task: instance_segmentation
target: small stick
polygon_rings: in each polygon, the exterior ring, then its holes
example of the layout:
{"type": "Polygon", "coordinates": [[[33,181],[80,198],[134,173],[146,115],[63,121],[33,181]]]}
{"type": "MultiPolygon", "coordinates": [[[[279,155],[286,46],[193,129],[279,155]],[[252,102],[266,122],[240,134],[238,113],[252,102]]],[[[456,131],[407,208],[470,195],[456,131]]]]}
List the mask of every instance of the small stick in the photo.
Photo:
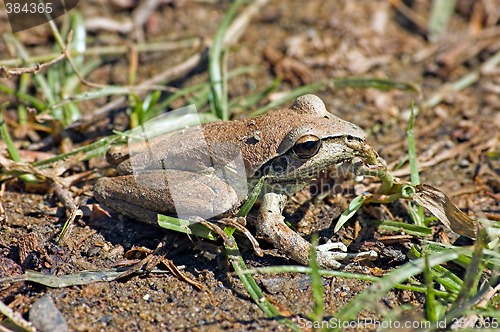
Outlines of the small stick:
{"type": "MultiPolygon", "coordinates": [[[[69,42],[65,48],[60,55],[53,59],[47,62],[35,65],[34,67],[28,68],[23,67],[13,68],[0,67],[0,78],[9,78],[13,76],[18,76],[25,73],[32,73],[36,74],[37,73],[44,68],[60,61],[66,57],[67,49],[69,46],[69,42]]],[[[70,38],[73,32],[69,32],[68,38],[70,38]]]]}

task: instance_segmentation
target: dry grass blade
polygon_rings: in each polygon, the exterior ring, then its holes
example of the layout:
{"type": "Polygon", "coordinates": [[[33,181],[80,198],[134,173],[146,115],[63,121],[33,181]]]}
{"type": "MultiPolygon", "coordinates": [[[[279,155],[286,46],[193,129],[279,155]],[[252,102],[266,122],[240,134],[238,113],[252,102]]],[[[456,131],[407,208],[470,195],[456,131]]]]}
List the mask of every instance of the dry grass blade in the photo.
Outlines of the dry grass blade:
{"type": "Polygon", "coordinates": [[[257,0],[250,3],[233,21],[228,28],[224,37],[223,42],[225,46],[233,45],[238,41],[245,31],[251,20],[270,0],[257,0]]]}
{"type": "MultiPolygon", "coordinates": [[[[138,53],[151,52],[162,52],[171,51],[189,48],[190,49],[195,49],[199,47],[201,42],[200,38],[193,37],[175,41],[168,41],[141,43],[135,44],[131,46],[127,45],[118,45],[108,46],[102,45],[94,47],[90,47],[83,51],[69,50],[69,54],[73,57],[84,56],[97,56],[122,55],[130,53],[130,47],[133,47],[138,53]]],[[[47,53],[45,54],[29,56],[25,61],[30,63],[51,62],[60,56],[60,53],[47,53]]],[[[24,63],[22,59],[18,58],[11,58],[13,59],[0,60],[0,67],[9,66],[20,66],[24,63]]]]}
{"type": "Polygon", "coordinates": [[[210,298],[210,299],[214,305],[217,305],[217,301],[216,301],[208,288],[204,285],[189,277],[185,274],[169,259],[163,257],[159,259],[167,268],[169,271],[179,279],[191,285],[199,290],[204,291],[210,298]]]}
{"type": "Polygon", "coordinates": [[[432,7],[428,24],[429,38],[433,41],[437,41],[443,35],[445,31],[449,21],[455,9],[456,0],[433,0],[432,3],[432,7]]]}
{"type": "Polygon", "coordinates": [[[65,222],[62,230],[58,236],[56,241],[59,243],[63,243],[64,241],[71,232],[72,226],[73,226],[73,222],[78,215],[82,216],[82,212],[78,213],[79,209],[71,197],[70,192],[59,183],[53,182],[54,191],[59,199],[64,205],[65,208],[69,213],[68,219],[65,222]]]}
{"type": "MultiPolygon", "coordinates": [[[[34,332],[37,331],[32,325],[32,324],[24,319],[23,318],[19,313],[15,312],[10,308],[2,302],[0,300],[0,312],[11,320],[15,324],[19,327],[26,331],[34,332]]],[[[4,331],[10,331],[12,330],[5,328],[7,327],[0,326],[1,330],[4,331]]]]}

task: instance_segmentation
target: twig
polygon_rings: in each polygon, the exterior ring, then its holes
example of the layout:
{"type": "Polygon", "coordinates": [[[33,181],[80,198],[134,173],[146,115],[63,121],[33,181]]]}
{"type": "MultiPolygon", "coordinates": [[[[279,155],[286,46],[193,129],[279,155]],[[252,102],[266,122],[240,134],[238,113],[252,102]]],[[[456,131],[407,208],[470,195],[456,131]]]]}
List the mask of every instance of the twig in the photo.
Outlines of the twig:
{"type": "Polygon", "coordinates": [[[407,18],[418,27],[418,28],[423,34],[428,35],[428,32],[427,23],[424,18],[423,18],[414,11],[400,0],[390,0],[391,5],[396,8],[399,12],[407,18]]]}
{"type": "Polygon", "coordinates": [[[206,46],[201,51],[191,56],[185,60],[181,63],[173,67],[169,68],[162,72],[154,76],[150,79],[143,82],[138,85],[138,88],[143,89],[149,89],[152,85],[157,84],[161,82],[166,82],[182,76],[186,74],[195,68],[201,63],[205,61],[207,58],[206,46]]]}
{"type": "MultiPolygon", "coordinates": [[[[436,165],[445,160],[454,158],[464,151],[468,147],[471,145],[467,143],[462,144],[457,146],[449,150],[445,150],[441,153],[437,155],[432,159],[428,160],[424,162],[419,162],[419,171],[422,171],[428,168],[436,165]]],[[[409,166],[405,168],[399,169],[392,172],[391,174],[398,177],[403,176],[410,174],[409,166]]]]}
{"type": "Polygon", "coordinates": [[[0,67],[0,78],[9,78],[13,76],[18,76],[25,73],[32,73],[36,74],[37,73],[44,68],[60,61],[66,57],[66,48],[60,55],[50,61],[43,63],[34,65],[36,66],[29,68],[22,67],[14,68],[0,67]]]}
{"type": "Polygon", "coordinates": [[[159,0],[147,0],[145,1],[141,1],[138,7],[134,10],[132,14],[133,30],[135,39],[142,42],[145,39],[144,34],[142,27],[144,25],[151,15],[162,2],[159,0]]]}
{"type": "Polygon", "coordinates": [[[110,32],[118,32],[124,34],[128,34],[133,28],[133,24],[129,17],[126,21],[120,21],[112,18],[106,17],[92,17],[86,19],[85,26],[86,31],[100,31],[104,30],[110,32]]]}
{"type": "Polygon", "coordinates": [[[247,238],[251,243],[253,247],[255,254],[260,257],[263,257],[264,253],[260,247],[258,242],[255,238],[245,226],[239,223],[231,218],[224,218],[218,221],[218,223],[220,223],[226,226],[234,227],[236,229],[240,232],[247,237],[247,238]]]}
{"type": "Polygon", "coordinates": [[[127,81],[128,79],[128,84],[135,84],[137,75],[137,71],[139,64],[139,54],[133,45],[132,45],[130,49],[128,60],[129,65],[128,66],[128,75],[127,81]]]}

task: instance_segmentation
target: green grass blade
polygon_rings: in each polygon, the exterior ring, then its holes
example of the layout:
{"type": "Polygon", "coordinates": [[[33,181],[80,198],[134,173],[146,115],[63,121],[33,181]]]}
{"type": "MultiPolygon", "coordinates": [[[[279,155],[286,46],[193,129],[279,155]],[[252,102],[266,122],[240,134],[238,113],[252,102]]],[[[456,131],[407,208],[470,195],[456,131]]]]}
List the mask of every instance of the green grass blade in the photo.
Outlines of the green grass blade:
{"type": "MultiPolygon", "coordinates": [[[[459,277],[444,267],[439,265],[435,265],[431,270],[432,275],[435,281],[439,283],[450,293],[451,297],[456,297],[462,288],[463,282],[459,277]]],[[[418,258],[423,257],[417,245],[413,245],[410,249],[411,251],[410,256],[418,258]]],[[[431,245],[428,244],[426,247],[429,252],[440,252],[431,249],[431,245]]]]}
{"type": "Polygon", "coordinates": [[[242,0],[235,0],[224,17],[217,30],[211,47],[210,48],[208,58],[208,67],[211,89],[211,106],[214,111],[216,116],[223,120],[228,120],[229,118],[227,87],[227,76],[224,69],[224,39],[227,29],[235,15],[238,8],[242,3],[242,0]]]}
{"type": "Polygon", "coordinates": [[[197,84],[194,84],[194,85],[183,88],[171,94],[161,102],[156,105],[155,104],[154,110],[155,112],[160,111],[162,111],[169,107],[175,101],[185,96],[202,90],[208,87],[208,83],[201,83],[197,84]]]}
{"type": "MultiPolygon", "coordinates": [[[[17,91],[21,93],[27,93],[30,85],[31,83],[31,77],[29,74],[25,73],[19,76],[19,82],[18,86],[17,91]]],[[[24,126],[27,125],[28,121],[28,113],[25,105],[21,104],[19,104],[17,108],[18,118],[18,122],[20,126],[24,126]]]]}
{"type": "Polygon", "coordinates": [[[163,228],[178,232],[197,236],[211,240],[215,240],[219,237],[216,234],[203,225],[199,223],[194,223],[187,220],[177,218],[169,216],[158,214],[158,225],[163,228]]]}
{"type": "MultiPolygon", "coordinates": [[[[185,96],[195,93],[205,94],[205,89],[208,96],[210,89],[210,84],[206,82],[202,83],[196,84],[182,88],[166,97],[165,100],[155,105],[154,110],[155,114],[159,114],[167,108],[170,107],[173,102],[185,96]]],[[[230,71],[228,74],[228,79],[239,76],[245,74],[254,72],[256,70],[255,66],[247,66],[243,67],[240,67],[230,71]]],[[[213,115],[214,121],[221,119],[213,115]]],[[[201,109],[200,105],[196,105],[197,109],[201,109]]]]}
{"type": "MultiPolygon", "coordinates": [[[[414,110],[414,103],[412,103],[410,109],[410,117],[408,123],[407,133],[408,149],[408,155],[410,167],[410,173],[411,181],[412,185],[416,186],[420,184],[419,172],[418,167],[416,147],[415,141],[414,128],[415,115],[414,110]]],[[[417,204],[409,202],[408,204],[410,216],[411,216],[414,223],[419,226],[425,226],[424,219],[425,219],[424,212],[424,208],[417,204]]]]}
{"type": "Polygon", "coordinates": [[[323,282],[321,274],[319,272],[319,266],[317,260],[316,248],[318,243],[318,237],[316,233],[312,239],[311,243],[310,258],[310,264],[309,264],[311,271],[310,275],[313,301],[313,311],[309,315],[312,319],[314,321],[318,324],[323,320],[324,312],[325,308],[323,282]]]}
{"type": "Polygon", "coordinates": [[[483,250],[485,248],[487,241],[486,242],[487,236],[484,231],[481,231],[478,236],[474,244],[472,257],[469,265],[468,265],[465,273],[463,286],[455,302],[452,307],[452,310],[462,306],[464,302],[470,298],[475,294],[479,280],[481,276],[483,268],[481,262],[482,262],[483,250]]]}
{"type": "Polygon", "coordinates": [[[132,93],[129,88],[121,86],[109,86],[102,89],[84,92],[64,99],[57,102],[51,103],[47,110],[54,110],[59,108],[69,103],[78,102],[89,100],[116,95],[128,95],[132,93]]]}
{"type": "MultiPolygon", "coordinates": [[[[421,273],[424,269],[425,263],[423,259],[417,259],[406,264],[382,277],[380,280],[358,295],[346,305],[337,313],[336,318],[342,321],[347,321],[355,318],[359,311],[366,308],[366,303],[374,303],[386,294],[394,285],[402,282],[415,275],[421,273]]],[[[447,262],[458,258],[461,253],[468,249],[462,249],[437,253],[429,256],[429,266],[433,266],[447,262]]]]}
{"type": "Polygon", "coordinates": [[[301,331],[301,329],[294,323],[288,319],[284,318],[280,313],[267,299],[251,275],[243,272],[247,270],[246,266],[237,246],[236,242],[233,236],[231,235],[233,230],[229,230],[230,227],[226,227],[225,231],[233,242],[235,247],[230,247],[225,244],[226,251],[233,267],[236,273],[250,296],[254,301],[268,317],[276,319],[287,325],[287,327],[294,331],[301,331]]]}
{"type": "Polygon", "coordinates": [[[239,98],[236,98],[230,101],[229,105],[232,113],[238,113],[244,110],[246,110],[252,107],[263,100],[273,91],[279,86],[280,79],[276,78],[272,83],[263,90],[250,95],[239,98]],[[239,111],[234,109],[239,109],[239,111]]]}
{"type": "Polygon", "coordinates": [[[426,296],[425,308],[426,312],[426,317],[429,321],[434,322],[437,320],[437,307],[434,288],[433,283],[433,278],[429,261],[429,252],[425,250],[423,252],[424,263],[425,261],[423,274],[424,276],[425,285],[427,289],[426,296]]]}
{"type": "Polygon", "coordinates": [[[412,91],[410,92],[420,93],[420,90],[417,85],[411,83],[405,82],[400,82],[387,79],[374,78],[352,77],[345,78],[333,79],[330,83],[334,88],[342,88],[346,87],[359,88],[374,88],[385,91],[393,90],[412,91]]]}
{"type": "MultiPolygon", "coordinates": [[[[49,103],[53,103],[55,100],[55,96],[52,89],[51,89],[50,85],[42,74],[34,75],[34,79],[38,85],[39,88],[42,92],[44,96],[48,101],[49,103]]],[[[30,57],[26,49],[13,35],[9,34],[4,34],[4,39],[5,37],[7,43],[12,44],[15,48],[18,55],[25,62],[30,57]]],[[[33,65],[35,64],[27,62],[27,65],[33,65]]]]}
{"type": "MultiPolygon", "coordinates": [[[[6,145],[8,153],[11,159],[16,162],[21,162],[23,161],[17,149],[14,144],[8,131],[7,125],[3,118],[3,111],[6,106],[6,102],[0,106],[0,137],[2,138],[6,145]]],[[[29,174],[21,174],[19,177],[24,181],[34,183],[38,182],[36,176],[29,174]]]]}
{"type": "Polygon", "coordinates": [[[22,102],[28,104],[28,106],[31,106],[35,108],[39,111],[44,111],[47,107],[44,102],[35,97],[34,97],[27,93],[23,93],[15,90],[4,85],[0,84],[0,92],[3,92],[9,95],[11,95],[15,96],[22,102]]]}
{"type": "MultiPolygon", "coordinates": [[[[62,96],[70,96],[76,93],[81,83],[80,78],[75,74],[71,74],[70,76],[66,75],[64,85],[62,89],[62,96]]],[[[100,67],[103,63],[103,59],[96,59],[87,62],[78,67],[78,69],[82,77],[88,76],[91,72],[100,67]]]]}
{"type": "Polygon", "coordinates": [[[358,195],[360,196],[355,197],[350,203],[348,207],[341,215],[334,229],[334,233],[337,233],[344,224],[356,213],[363,204],[366,199],[366,196],[362,195],[358,195]]]}
{"type": "Polygon", "coordinates": [[[293,100],[298,97],[308,93],[313,93],[325,88],[329,85],[326,83],[313,83],[294,89],[290,91],[286,94],[279,98],[256,110],[250,113],[249,117],[260,115],[266,113],[268,110],[276,108],[282,105],[291,100],[293,100]]]}
{"type": "Polygon", "coordinates": [[[412,103],[410,109],[410,117],[408,121],[407,131],[408,151],[408,155],[410,167],[410,173],[411,183],[415,186],[420,184],[418,165],[415,140],[414,129],[415,114],[414,111],[414,103],[412,103]]]}
{"type": "MultiPolygon", "coordinates": [[[[269,266],[271,267],[255,268],[242,271],[243,273],[254,274],[260,273],[261,274],[293,273],[298,273],[311,274],[312,271],[310,267],[298,266],[269,266]]],[[[376,282],[380,281],[380,278],[375,276],[334,270],[320,270],[318,272],[321,276],[338,277],[338,278],[355,279],[363,281],[376,282]]],[[[398,289],[424,293],[428,290],[426,287],[415,285],[411,285],[396,283],[392,287],[398,289]]],[[[436,296],[444,298],[449,298],[450,294],[444,291],[436,290],[436,296]]]]}
{"type": "Polygon", "coordinates": [[[112,144],[122,139],[124,135],[115,135],[109,136],[90,144],[86,146],[82,146],[73,150],[70,152],[62,154],[49,158],[32,163],[33,166],[41,168],[45,168],[49,165],[56,162],[63,160],[71,156],[83,153],[84,155],[81,159],[81,161],[87,160],[91,158],[95,157],[99,155],[103,156],[112,144]]]}
{"type": "Polygon", "coordinates": [[[246,217],[255,203],[258,198],[263,186],[266,179],[265,175],[259,179],[259,180],[255,185],[251,192],[250,192],[249,196],[245,202],[241,207],[237,215],[240,217],[246,217]]]}
{"type": "Polygon", "coordinates": [[[410,235],[415,236],[428,237],[426,236],[432,235],[432,229],[428,227],[424,226],[420,226],[408,223],[388,220],[381,221],[375,220],[365,220],[366,223],[371,225],[372,224],[378,225],[379,228],[396,232],[403,232],[410,235]]]}
{"type": "MultiPolygon", "coordinates": [[[[78,10],[71,10],[70,15],[70,23],[73,34],[70,46],[71,50],[79,53],[80,55],[72,58],[75,65],[79,69],[84,63],[84,57],[80,54],[86,51],[87,47],[87,31],[85,27],[84,17],[80,13],[78,10]]],[[[73,71],[68,62],[67,71],[73,71]]],[[[67,34],[65,32],[65,39],[67,34]]]]}

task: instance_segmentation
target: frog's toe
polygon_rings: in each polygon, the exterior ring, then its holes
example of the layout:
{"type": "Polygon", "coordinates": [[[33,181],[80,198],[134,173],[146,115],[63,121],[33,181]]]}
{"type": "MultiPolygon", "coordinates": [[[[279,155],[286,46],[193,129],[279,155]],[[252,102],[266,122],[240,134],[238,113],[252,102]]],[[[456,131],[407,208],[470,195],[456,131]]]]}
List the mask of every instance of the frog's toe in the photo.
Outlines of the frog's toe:
{"type": "Polygon", "coordinates": [[[322,266],[338,269],[343,266],[343,265],[337,261],[349,261],[374,260],[378,258],[378,254],[372,250],[364,252],[356,253],[347,253],[347,247],[342,243],[338,242],[336,243],[329,243],[321,245],[316,246],[318,263],[322,266]],[[339,251],[330,251],[332,250],[341,250],[339,251]]]}
{"type": "Polygon", "coordinates": [[[339,250],[343,252],[347,252],[347,246],[341,242],[331,242],[333,243],[328,243],[316,246],[316,248],[318,251],[325,252],[333,250],[339,250]]]}
{"type": "Polygon", "coordinates": [[[342,268],[343,266],[344,265],[337,261],[339,256],[336,254],[341,254],[343,253],[324,251],[319,251],[318,249],[317,254],[317,261],[320,267],[324,268],[329,269],[337,270],[342,268]]]}

